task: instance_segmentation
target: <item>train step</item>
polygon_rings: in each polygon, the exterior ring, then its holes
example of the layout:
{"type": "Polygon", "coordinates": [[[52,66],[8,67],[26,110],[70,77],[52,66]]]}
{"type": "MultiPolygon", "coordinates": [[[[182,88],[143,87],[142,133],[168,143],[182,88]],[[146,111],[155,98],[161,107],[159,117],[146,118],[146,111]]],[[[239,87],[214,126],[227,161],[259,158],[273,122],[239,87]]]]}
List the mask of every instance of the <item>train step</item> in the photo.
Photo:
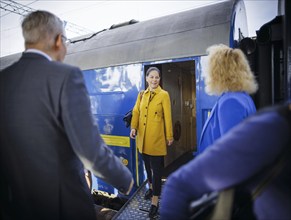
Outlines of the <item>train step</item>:
{"type": "MultiPolygon", "coordinates": [[[[115,220],[141,220],[150,219],[148,216],[150,207],[151,205],[151,201],[149,200],[144,200],[144,195],[147,189],[148,189],[147,180],[137,189],[137,190],[132,196],[123,206],[114,216],[112,219],[115,220]]],[[[174,162],[172,163],[164,169],[164,179],[162,179],[162,187],[165,182],[167,177],[173,172],[184,164],[185,164],[193,159],[193,152],[187,152],[181,156],[174,162]]],[[[160,219],[160,218],[159,214],[155,219],[160,219]]]]}
{"type": "MultiPolygon", "coordinates": [[[[114,216],[112,220],[145,220],[150,219],[148,216],[150,207],[151,205],[151,200],[146,200],[144,199],[144,195],[147,189],[148,189],[147,182],[146,180],[137,190],[132,196],[124,205],[114,216]]],[[[160,219],[158,214],[154,219],[156,220],[160,219]]]]}

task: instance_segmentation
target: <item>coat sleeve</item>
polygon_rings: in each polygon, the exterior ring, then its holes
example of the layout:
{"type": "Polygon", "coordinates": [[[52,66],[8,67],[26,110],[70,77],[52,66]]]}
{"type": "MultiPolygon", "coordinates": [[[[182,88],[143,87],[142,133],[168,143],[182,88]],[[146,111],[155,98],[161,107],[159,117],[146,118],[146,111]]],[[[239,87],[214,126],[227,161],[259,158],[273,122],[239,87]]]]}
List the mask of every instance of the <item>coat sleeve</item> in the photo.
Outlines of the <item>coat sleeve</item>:
{"type": "Polygon", "coordinates": [[[74,151],[87,169],[91,170],[94,174],[113,186],[123,193],[128,191],[132,179],[132,175],[128,168],[123,165],[118,157],[116,157],[112,151],[106,145],[100,135],[99,130],[91,112],[89,97],[83,79],[81,71],[76,68],[69,74],[64,82],[61,98],[61,106],[62,118],[65,130],[66,133],[74,151]]]}
{"type": "Polygon", "coordinates": [[[189,206],[190,202],[200,197],[205,193],[221,190],[238,184],[251,177],[269,165],[273,163],[289,140],[290,129],[286,120],[276,112],[271,112],[264,114],[255,116],[250,118],[232,129],[226,134],[218,140],[202,154],[185,165],[170,175],[163,189],[161,199],[161,219],[169,220],[174,219],[188,219],[189,215],[189,206]]]}
{"type": "Polygon", "coordinates": [[[165,127],[166,139],[169,140],[173,140],[173,134],[172,123],[171,106],[170,96],[169,95],[167,91],[165,97],[163,100],[163,107],[164,115],[165,127]]]}

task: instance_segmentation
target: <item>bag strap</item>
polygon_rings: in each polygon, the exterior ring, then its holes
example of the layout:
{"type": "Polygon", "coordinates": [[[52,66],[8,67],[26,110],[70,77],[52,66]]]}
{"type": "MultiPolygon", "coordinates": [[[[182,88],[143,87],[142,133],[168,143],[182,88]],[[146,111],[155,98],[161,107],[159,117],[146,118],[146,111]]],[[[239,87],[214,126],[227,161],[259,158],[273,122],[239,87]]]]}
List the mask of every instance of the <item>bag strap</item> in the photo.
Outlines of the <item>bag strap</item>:
{"type": "Polygon", "coordinates": [[[233,207],[234,197],[235,188],[234,187],[223,190],[219,193],[217,201],[217,205],[216,205],[212,214],[210,217],[210,220],[230,220],[232,217],[232,211],[233,207]]]}
{"type": "Polygon", "coordinates": [[[282,170],[288,160],[287,160],[289,153],[290,150],[286,147],[288,147],[290,143],[289,142],[285,148],[287,149],[285,149],[276,163],[267,174],[263,181],[262,180],[253,191],[252,194],[252,200],[254,201],[263,191],[269,184],[282,170]]]}
{"type": "Polygon", "coordinates": [[[144,90],[141,90],[140,93],[140,101],[141,101],[143,96],[144,90]]]}

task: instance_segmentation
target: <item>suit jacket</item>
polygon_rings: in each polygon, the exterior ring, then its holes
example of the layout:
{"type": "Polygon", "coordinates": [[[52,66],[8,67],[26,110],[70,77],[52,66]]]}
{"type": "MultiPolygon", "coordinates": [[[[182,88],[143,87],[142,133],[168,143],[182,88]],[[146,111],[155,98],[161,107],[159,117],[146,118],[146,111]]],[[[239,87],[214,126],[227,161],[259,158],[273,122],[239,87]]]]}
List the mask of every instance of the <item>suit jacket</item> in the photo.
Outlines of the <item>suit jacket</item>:
{"type": "Polygon", "coordinates": [[[190,202],[200,198],[203,194],[224,189],[241,184],[241,189],[247,193],[251,193],[267,175],[281,154],[289,155],[282,170],[278,173],[264,189],[262,193],[255,199],[253,206],[255,214],[258,220],[270,220],[274,219],[287,220],[291,219],[291,192],[290,188],[291,182],[291,157],[290,153],[291,133],[291,113],[289,113],[289,124],[287,119],[276,111],[267,111],[250,117],[232,129],[226,134],[217,140],[203,153],[170,175],[165,184],[162,194],[160,215],[162,220],[188,219],[190,202]],[[289,153],[284,152],[288,147],[289,153]]]}
{"type": "Polygon", "coordinates": [[[1,145],[0,149],[1,157],[1,209],[4,215],[12,215],[16,219],[47,219],[51,220],[64,219],[96,219],[93,207],[93,201],[84,177],[83,164],[96,175],[100,177],[123,193],[128,190],[132,177],[130,172],[105,144],[99,134],[98,128],[94,123],[90,108],[90,103],[80,69],[58,62],[50,61],[42,55],[34,53],[24,53],[19,61],[1,72],[0,77],[0,137],[1,145]]]}
{"type": "Polygon", "coordinates": [[[162,156],[167,154],[167,145],[166,140],[173,140],[172,122],[170,97],[167,91],[163,90],[160,86],[151,94],[150,89],[146,89],[143,93],[142,98],[140,98],[141,93],[139,93],[136,103],[133,109],[133,114],[132,118],[131,127],[137,130],[137,136],[136,143],[140,153],[144,153],[149,155],[158,156],[162,156]]]}
{"type": "Polygon", "coordinates": [[[201,154],[209,145],[213,144],[213,142],[224,134],[233,127],[249,116],[256,112],[256,108],[252,99],[247,93],[243,92],[228,92],[222,94],[218,99],[212,110],[210,115],[206,121],[202,131],[200,141],[198,147],[198,154],[201,154]]]}

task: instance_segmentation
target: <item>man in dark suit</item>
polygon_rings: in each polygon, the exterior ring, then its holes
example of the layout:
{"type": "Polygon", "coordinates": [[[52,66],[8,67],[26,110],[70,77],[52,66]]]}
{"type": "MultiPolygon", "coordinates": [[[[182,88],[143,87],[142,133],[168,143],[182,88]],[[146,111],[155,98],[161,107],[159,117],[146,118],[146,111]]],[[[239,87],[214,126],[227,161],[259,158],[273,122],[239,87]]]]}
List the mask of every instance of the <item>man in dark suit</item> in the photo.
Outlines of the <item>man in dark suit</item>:
{"type": "Polygon", "coordinates": [[[51,220],[64,219],[72,220],[76,219],[83,220],[96,219],[92,200],[88,186],[85,181],[84,168],[90,170],[97,176],[118,189],[121,193],[128,194],[132,188],[133,180],[130,172],[105,144],[100,136],[97,125],[94,123],[90,108],[90,103],[80,69],[62,63],[66,53],[66,40],[62,21],[54,15],[45,11],[35,11],[26,16],[22,23],[22,28],[26,49],[19,61],[0,72],[0,157],[1,171],[0,176],[1,192],[1,219],[47,219],[51,220]]]}

